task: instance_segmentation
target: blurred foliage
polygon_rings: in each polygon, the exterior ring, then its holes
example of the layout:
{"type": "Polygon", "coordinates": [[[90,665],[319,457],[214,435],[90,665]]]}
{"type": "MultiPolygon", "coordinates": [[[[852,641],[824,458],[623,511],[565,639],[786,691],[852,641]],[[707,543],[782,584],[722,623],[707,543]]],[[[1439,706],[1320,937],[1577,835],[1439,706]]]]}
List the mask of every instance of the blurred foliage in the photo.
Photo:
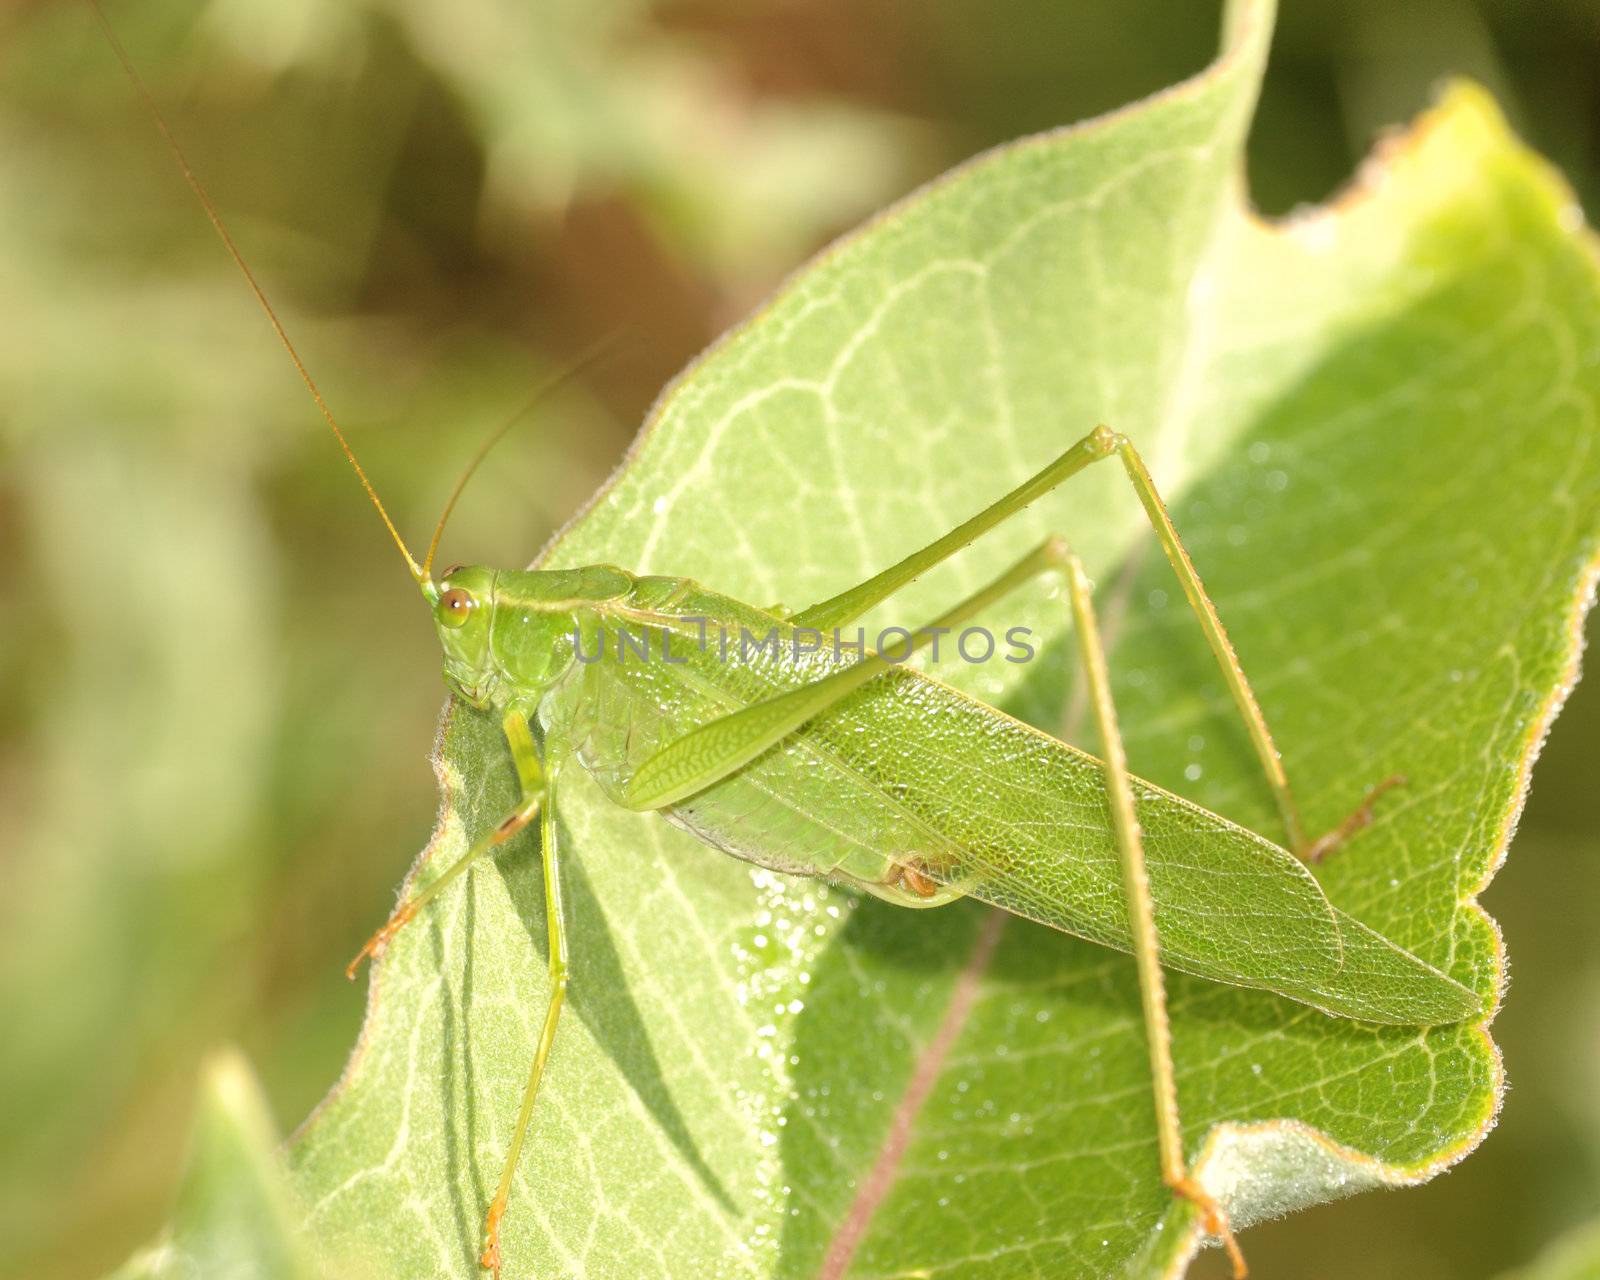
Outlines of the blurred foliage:
{"type": "MultiPolygon", "coordinates": [[[[438,705],[437,651],[397,562],[80,2],[34,0],[0,9],[0,610],[0,1016],[11,1030],[0,1053],[0,1271],[32,1277],[97,1275],[153,1233],[173,1195],[200,1054],[217,1039],[238,1039],[258,1066],[280,1122],[298,1121],[338,1071],[360,1018],[360,994],[338,972],[380,913],[437,803],[425,756],[438,705]],[[185,823],[168,820],[186,779],[185,823]]],[[[661,382],[796,264],[802,252],[979,146],[1125,102],[1200,67],[1214,44],[1216,9],[1157,0],[699,1],[443,5],[417,0],[115,4],[110,12],[411,538],[420,541],[465,456],[545,375],[598,337],[621,330],[630,341],[509,441],[473,487],[445,543],[447,559],[526,560],[610,470],[661,382]]],[[[1600,695],[1582,689],[1553,737],[1511,867],[1485,899],[1506,927],[1516,986],[1497,1028],[1513,1085],[1501,1129],[1462,1169],[1416,1193],[1362,1198],[1250,1233],[1251,1255],[1262,1274],[1488,1276],[1600,1209],[1600,958],[1587,911],[1600,884],[1591,795],[1600,695]]],[[[1566,169],[1591,211],[1600,206],[1600,5],[1593,0],[1297,0],[1282,17],[1252,148],[1252,185],[1268,211],[1323,197],[1346,178],[1379,123],[1412,116],[1442,72],[1467,72],[1493,87],[1523,136],[1566,169]]]]}
{"type": "Polygon", "coordinates": [[[134,1255],[112,1280],[319,1280],[331,1280],[311,1257],[299,1234],[299,1206],[286,1180],[267,1103],[248,1064],[235,1048],[213,1052],[201,1066],[197,1114],[170,1228],[155,1245],[134,1255]]]}
{"type": "Polygon", "coordinates": [[[1558,1239],[1526,1267],[1504,1275],[1499,1280],[1593,1280],[1600,1275],[1600,1223],[1591,1223],[1574,1230],[1558,1239]]]}

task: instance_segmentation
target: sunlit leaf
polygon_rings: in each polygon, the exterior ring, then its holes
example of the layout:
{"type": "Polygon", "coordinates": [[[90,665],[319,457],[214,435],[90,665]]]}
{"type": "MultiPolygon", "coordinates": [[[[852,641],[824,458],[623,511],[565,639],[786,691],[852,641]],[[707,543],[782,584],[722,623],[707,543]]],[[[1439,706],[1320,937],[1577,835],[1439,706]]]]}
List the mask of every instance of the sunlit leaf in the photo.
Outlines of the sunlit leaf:
{"type": "MultiPolygon", "coordinates": [[[[1503,976],[1497,934],[1473,900],[1502,856],[1543,731],[1568,686],[1600,530],[1596,270],[1569,196],[1472,88],[1455,88],[1336,205],[1269,227],[1252,218],[1234,180],[1271,26],[1266,4],[1237,5],[1220,60],[1198,78],[1107,119],[1014,144],[952,174],[829,252],[671,389],[626,467],[548,557],[688,575],[756,603],[808,604],[906,553],[1018,481],[1100,420],[1140,442],[1256,684],[1313,827],[1331,827],[1381,778],[1403,771],[1410,783],[1322,874],[1335,904],[1492,999],[1503,976]]],[[[956,1276],[1153,1274],[1178,1269],[1198,1244],[1193,1216],[1160,1185],[1143,1035],[1128,958],[969,905],[911,913],[733,863],[654,819],[622,814],[571,768],[561,802],[574,956],[574,995],[506,1222],[508,1269],[526,1275],[956,1276]]],[[[473,1275],[481,1214],[495,1184],[545,1002],[545,930],[535,847],[525,839],[404,933],[376,971],[369,1020],[347,1075],[293,1148],[315,1235],[406,1275],[473,1275]]],[[[1189,1152],[1240,1225],[1349,1192],[1427,1178],[1479,1141],[1499,1103],[1499,1063],[1483,1027],[1387,1028],[1335,1020],[1284,1000],[1184,978],[1170,992],[1189,1152]]],[[[1069,535],[1099,577],[1131,758],[1138,772],[1271,836],[1278,828],[1245,737],[1126,484],[1110,470],[1082,479],[900,596],[874,620],[918,623],[1051,531],[1069,535]]],[[[447,800],[424,876],[508,809],[513,775],[493,721],[458,707],[445,718],[438,765],[447,800]]],[[[1050,729],[1073,731],[1062,599],[1040,591],[995,616],[1053,639],[1026,667],[944,665],[939,674],[971,693],[1050,729]]]]}

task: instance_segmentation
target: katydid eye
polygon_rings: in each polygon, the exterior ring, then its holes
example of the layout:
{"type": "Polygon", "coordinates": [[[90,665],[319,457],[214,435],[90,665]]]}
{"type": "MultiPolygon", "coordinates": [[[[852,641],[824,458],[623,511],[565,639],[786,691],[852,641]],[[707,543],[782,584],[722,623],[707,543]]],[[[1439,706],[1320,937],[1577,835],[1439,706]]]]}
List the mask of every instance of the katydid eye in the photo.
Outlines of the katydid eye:
{"type": "Polygon", "coordinates": [[[459,588],[454,588],[443,593],[439,598],[438,615],[442,623],[448,626],[457,627],[464,625],[475,605],[475,600],[469,592],[459,588]]]}

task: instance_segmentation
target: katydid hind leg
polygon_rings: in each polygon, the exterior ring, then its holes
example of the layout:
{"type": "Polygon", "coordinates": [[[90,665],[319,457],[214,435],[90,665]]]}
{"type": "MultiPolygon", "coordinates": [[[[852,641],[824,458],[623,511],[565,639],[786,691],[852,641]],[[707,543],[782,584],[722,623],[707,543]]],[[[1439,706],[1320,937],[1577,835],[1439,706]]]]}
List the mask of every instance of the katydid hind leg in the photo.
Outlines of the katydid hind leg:
{"type": "Polygon", "coordinates": [[[1320,838],[1310,839],[1306,834],[1279,752],[1260,706],[1217,611],[1167,511],[1165,503],[1135,446],[1125,436],[1114,436],[1114,448],[1207,641],[1247,729],[1278,806],[1291,851],[1307,863],[1318,863],[1372,822],[1375,803],[1388,790],[1405,784],[1405,778],[1395,774],[1374,785],[1350,815],[1320,838]]]}
{"type": "Polygon", "coordinates": [[[1325,843],[1308,841],[1272,734],[1217,611],[1167,511],[1166,506],[1137,449],[1128,438],[1101,425],[1082,438],[1042,470],[951,531],[874,576],[793,616],[794,625],[824,630],[852,621],[934,566],[951,557],[1093,463],[1117,455],[1195,615],[1244,722],[1279,809],[1291,850],[1305,858],[1325,843]]]}
{"type": "Polygon", "coordinates": [[[1098,426],[1033,476],[949,532],[865,581],[793,615],[789,620],[796,626],[824,630],[844,625],[857,618],[924,573],[951,557],[1090,465],[1112,454],[1119,438],[1105,426],[1098,426]]]}
{"type": "MultiPolygon", "coordinates": [[[[1118,457],[1194,613],[1245,725],[1281,814],[1290,848],[1303,859],[1326,844],[1307,840],[1274,738],[1218,613],[1167,512],[1164,501],[1132,441],[1100,425],[1038,473],[948,533],[868,580],[792,616],[793,625],[820,630],[838,627],[870,609],[932,567],[955,554],[1085,468],[1113,455],[1118,457]]],[[[725,776],[861,683],[867,662],[812,685],[820,693],[831,683],[836,695],[822,699],[797,691],[706,725],[664,748],[660,758],[648,762],[637,779],[637,808],[657,808],[725,776]],[[687,762],[691,753],[699,756],[691,769],[687,762]],[[664,787],[673,782],[675,795],[664,787]]],[[[997,598],[990,587],[930,626],[945,626],[958,612],[964,620],[978,610],[965,611],[973,600],[997,598]]]]}
{"type": "Polygon", "coordinates": [[[1115,436],[1115,449],[1150,524],[1196,618],[1248,732],[1276,802],[1292,851],[1303,858],[1309,845],[1279,752],[1260,706],[1217,611],[1169,515],[1165,503],[1135,446],[1124,436],[1115,436]]]}
{"type": "MultiPolygon", "coordinates": [[[[1273,736],[1218,613],[1168,513],[1162,497],[1134,444],[1101,424],[1040,471],[949,532],[867,580],[791,616],[794,626],[827,631],[857,618],[930,569],[954,555],[1093,463],[1117,455],[1192,609],[1238,709],[1280,811],[1290,849],[1303,858],[1323,855],[1339,840],[1342,827],[1318,842],[1308,840],[1273,736]]],[[[719,762],[704,770],[703,787],[738,766],[721,767],[719,762]]],[[[645,802],[641,791],[640,808],[658,807],[670,801],[645,802]]],[[[791,730],[766,735],[769,745],[791,730]]],[[[1354,822],[1355,830],[1369,819],[1354,822]]],[[[723,752],[712,753],[720,763],[723,752]]]]}
{"type": "Polygon", "coordinates": [[[1028,581],[1055,566],[1056,540],[1052,538],[935,620],[912,634],[909,645],[899,647],[891,657],[879,653],[797,688],[711,720],[666,744],[636,770],[627,788],[628,806],[640,811],[666,807],[726,777],[873,678],[884,673],[944,633],[956,629],[1028,581]]]}
{"type": "Polygon", "coordinates": [[[555,784],[559,761],[553,760],[545,779],[541,819],[541,844],[548,939],[548,966],[550,990],[546,1013],[494,1199],[486,1212],[480,1265],[499,1278],[502,1264],[500,1231],[539,1090],[565,1002],[569,972],[569,955],[559,871],[555,794],[555,784]]]}
{"type": "Polygon", "coordinates": [[[1062,553],[1080,658],[1087,679],[1105,766],[1108,799],[1123,872],[1124,893],[1138,974],[1141,1004],[1153,1083],[1162,1178],[1174,1193],[1196,1205],[1206,1232],[1223,1240],[1237,1278],[1246,1275],[1246,1265],[1220,1205],[1190,1176],[1183,1149],[1176,1081],[1158,931],[1128,765],[1111,693],[1105,655],[1092,605],[1090,584],[1079,558],[1067,550],[1062,553]]]}
{"type": "Polygon", "coordinates": [[[472,867],[481,856],[498,848],[524,829],[539,812],[545,793],[544,770],[526,717],[516,709],[506,712],[502,725],[518,775],[520,797],[517,806],[485,834],[476,841],[441,875],[422,890],[409,896],[362,948],[346,968],[346,977],[354,978],[362,961],[369,958],[376,959],[396,934],[429,903],[472,867]]]}

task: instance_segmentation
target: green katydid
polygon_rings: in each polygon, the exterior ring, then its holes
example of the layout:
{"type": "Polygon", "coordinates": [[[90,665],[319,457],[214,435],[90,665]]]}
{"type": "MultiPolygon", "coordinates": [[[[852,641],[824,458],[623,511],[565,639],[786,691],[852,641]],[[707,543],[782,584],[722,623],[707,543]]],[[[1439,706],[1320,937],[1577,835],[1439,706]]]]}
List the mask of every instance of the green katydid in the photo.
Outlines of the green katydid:
{"type": "Polygon", "coordinates": [[[1221,1210],[1189,1175],[1182,1147],[1161,967],[1278,993],[1337,1016],[1410,1026],[1453,1022],[1481,1012],[1476,995],[1332,907],[1305,867],[1363,824],[1381,784],[1331,837],[1306,839],[1273,739],[1221,622],[1132,441],[1098,426],[1033,477],[934,541],[859,585],[796,613],[754,608],[683,578],[638,575],[607,565],[564,571],[431,570],[444,519],[420,565],[407,548],[202,186],[173,142],[180,165],[345,452],[430,607],[445,656],[445,682],[459,698],[500,718],[522,793],[515,809],[425,888],[402,904],[351,964],[378,954],[395,933],[474,864],[539,819],[553,988],[498,1187],[486,1211],[482,1265],[500,1271],[500,1226],[564,1004],[569,966],[557,847],[556,789],[562,768],[575,759],[620,806],[658,812],[720,850],[784,873],[830,877],[903,906],[928,908],[967,894],[1055,928],[1133,954],[1138,965],[1163,1176],[1245,1268],[1221,1210]],[[1088,466],[1114,457],[1122,466],[1181,585],[1242,717],[1282,814],[1288,850],[1129,776],[1085,569],[1062,540],[1053,537],[982,589],[911,633],[899,652],[846,654],[812,640],[848,624],[1088,466]],[[1045,573],[1063,574],[1103,759],[1094,758],[899,664],[904,657],[1045,573]],[[1029,796],[1030,823],[998,830],[961,781],[1005,787],[1029,796]],[[1204,867],[1187,861],[1184,833],[1199,823],[1212,831],[1213,853],[1204,867]],[[1104,835],[1097,847],[1064,855],[1052,835],[1070,826],[1104,835]],[[707,635],[777,637],[738,662],[707,635]],[[625,659],[627,634],[653,644],[658,661],[625,659]]]}

